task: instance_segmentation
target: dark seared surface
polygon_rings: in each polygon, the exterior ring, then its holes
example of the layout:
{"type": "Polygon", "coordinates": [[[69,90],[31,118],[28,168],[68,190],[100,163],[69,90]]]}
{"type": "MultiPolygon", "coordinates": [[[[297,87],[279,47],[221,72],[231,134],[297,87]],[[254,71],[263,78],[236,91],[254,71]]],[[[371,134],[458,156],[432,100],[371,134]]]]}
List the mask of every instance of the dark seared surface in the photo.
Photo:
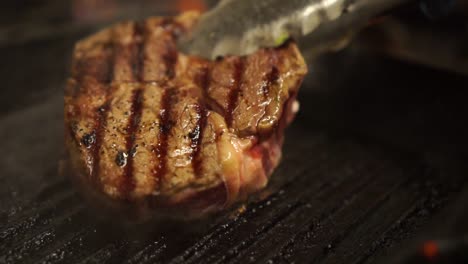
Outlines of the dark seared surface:
{"type": "MultiPolygon", "coordinates": [[[[66,75],[64,69],[74,41],[83,35],[77,33],[72,37],[66,36],[0,48],[0,55],[12,65],[22,68],[23,80],[2,70],[2,77],[9,86],[1,92],[6,95],[0,118],[0,132],[3,156],[0,160],[0,263],[143,263],[166,262],[178,263],[249,262],[300,262],[313,260],[328,263],[372,263],[395,256],[415,239],[458,234],[463,231],[454,216],[466,209],[452,203],[466,198],[458,196],[466,187],[467,130],[465,125],[468,108],[466,104],[468,82],[467,78],[392,61],[350,49],[312,66],[308,79],[300,93],[301,111],[297,119],[287,132],[283,161],[274,176],[273,191],[264,200],[247,204],[245,212],[239,215],[229,212],[197,224],[160,224],[150,228],[126,230],[111,225],[117,220],[99,222],[99,213],[89,212],[83,201],[68,181],[59,172],[58,161],[63,155],[63,85],[66,75]],[[14,95],[26,96],[16,102],[14,95]],[[44,63],[49,59],[56,63],[44,63]]],[[[86,140],[93,141],[99,138],[89,135],[86,140]]]]}

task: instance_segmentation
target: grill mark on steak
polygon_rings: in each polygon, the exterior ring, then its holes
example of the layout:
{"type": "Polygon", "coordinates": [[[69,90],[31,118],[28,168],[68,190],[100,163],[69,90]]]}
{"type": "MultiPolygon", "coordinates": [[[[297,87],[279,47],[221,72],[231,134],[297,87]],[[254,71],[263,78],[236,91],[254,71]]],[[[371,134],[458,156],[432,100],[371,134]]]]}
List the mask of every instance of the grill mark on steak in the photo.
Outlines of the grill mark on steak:
{"type": "Polygon", "coordinates": [[[100,183],[98,180],[100,160],[100,154],[99,152],[102,144],[103,138],[104,129],[106,125],[106,117],[110,107],[109,106],[108,98],[110,97],[110,93],[111,89],[110,85],[115,76],[114,72],[115,56],[115,49],[114,40],[112,39],[109,45],[110,50],[111,54],[107,58],[106,64],[107,64],[106,82],[106,86],[105,103],[97,109],[98,114],[94,122],[95,123],[95,127],[93,131],[95,133],[95,137],[94,144],[90,147],[90,151],[92,159],[92,163],[91,180],[96,182],[96,184],[100,183]]]}
{"type": "Polygon", "coordinates": [[[98,182],[99,169],[100,157],[99,151],[102,144],[104,128],[106,124],[106,116],[109,109],[109,105],[106,101],[106,103],[97,109],[98,114],[95,120],[95,130],[96,138],[94,143],[91,147],[92,165],[92,172],[91,174],[92,180],[98,182]]]}
{"type": "Polygon", "coordinates": [[[165,53],[162,54],[162,59],[166,69],[166,80],[162,80],[161,89],[164,90],[160,103],[159,129],[158,138],[158,143],[155,149],[156,155],[158,159],[158,164],[155,169],[154,174],[155,182],[158,182],[158,188],[161,188],[161,183],[167,173],[167,167],[168,159],[167,155],[168,149],[168,138],[173,126],[173,120],[171,120],[171,114],[172,108],[175,103],[176,97],[177,87],[169,87],[168,82],[175,77],[176,70],[176,66],[178,59],[178,53],[175,41],[174,28],[180,26],[174,24],[174,20],[170,18],[164,18],[160,24],[171,36],[172,41],[165,43],[165,53]]]}
{"type": "Polygon", "coordinates": [[[215,100],[210,96],[208,90],[211,83],[211,69],[208,65],[203,68],[200,73],[196,75],[195,81],[196,83],[201,89],[204,101],[204,105],[207,110],[213,111],[223,116],[225,116],[225,112],[226,112],[222,105],[221,105],[215,100]]]}
{"type": "Polygon", "coordinates": [[[235,63],[234,65],[234,69],[233,84],[228,97],[228,104],[226,110],[225,116],[226,122],[227,123],[229,127],[231,127],[233,122],[233,112],[235,109],[239,100],[239,96],[241,91],[242,80],[246,62],[244,57],[240,57],[235,63]]]}
{"type": "Polygon", "coordinates": [[[203,161],[201,155],[203,135],[207,124],[207,116],[208,110],[213,110],[210,106],[210,101],[215,102],[214,100],[209,100],[211,99],[208,94],[208,88],[210,84],[210,80],[211,70],[209,66],[205,66],[195,77],[195,82],[200,88],[204,98],[206,99],[204,103],[201,99],[196,106],[196,110],[198,117],[197,123],[195,128],[192,132],[188,133],[191,140],[191,146],[192,150],[191,155],[191,163],[195,178],[201,177],[203,168],[203,161]]]}
{"type": "Polygon", "coordinates": [[[207,120],[207,111],[205,107],[199,102],[195,107],[196,112],[198,116],[197,123],[193,131],[189,132],[189,137],[191,141],[191,149],[192,147],[191,157],[190,157],[195,177],[201,177],[202,167],[201,146],[204,130],[206,126],[207,120]]]}
{"type": "Polygon", "coordinates": [[[267,98],[268,98],[271,86],[278,81],[279,77],[279,72],[277,67],[273,65],[271,71],[267,74],[266,79],[266,83],[262,88],[263,93],[266,99],[267,98]]]}
{"type": "Polygon", "coordinates": [[[137,131],[141,118],[142,111],[143,89],[139,88],[133,91],[132,99],[132,103],[131,107],[126,139],[126,148],[127,152],[125,153],[126,157],[126,162],[121,181],[120,188],[120,192],[126,197],[134,190],[135,186],[135,180],[133,174],[133,158],[136,153],[137,146],[134,146],[137,131]]]}
{"type": "Polygon", "coordinates": [[[210,78],[211,72],[209,66],[205,66],[201,71],[200,73],[196,75],[196,79],[195,81],[197,85],[201,88],[204,96],[206,97],[208,88],[210,84],[211,80],[210,78]]]}
{"type": "Polygon", "coordinates": [[[143,81],[143,71],[145,60],[145,54],[144,50],[146,39],[145,32],[146,34],[146,24],[143,20],[142,22],[136,22],[134,25],[134,29],[133,38],[135,42],[133,46],[133,50],[132,55],[131,62],[133,74],[133,79],[139,82],[143,81]]]}
{"type": "MultiPolygon", "coordinates": [[[[143,90],[141,86],[132,91],[131,103],[126,131],[125,144],[125,151],[119,151],[116,157],[115,161],[118,166],[124,167],[120,180],[118,188],[123,197],[128,197],[133,191],[136,185],[133,173],[134,169],[133,158],[136,153],[136,146],[134,146],[137,131],[141,118],[142,110],[143,90]]],[[[133,23],[133,42],[131,45],[131,51],[128,60],[131,66],[131,81],[142,82],[144,69],[145,58],[145,54],[144,50],[146,38],[146,22],[142,21],[133,23]]]]}
{"type": "Polygon", "coordinates": [[[175,76],[175,68],[177,61],[178,57],[178,53],[177,48],[173,42],[166,44],[166,53],[162,55],[162,58],[164,62],[166,69],[166,75],[169,80],[174,78],[175,76]]]}
{"type": "Polygon", "coordinates": [[[177,63],[178,57],[178,51],[176,46],[175,41],[183,30],[183,27],[172,18],[168,17],[162,19],[160,25],[165,31],[165,33],[170,35],[170,41],[164,43],[165,47],[165,51],[162,55],[163,62],[166,69],[166,73],[165,75],[167,80],[172,80],[175,76],[175,67],[177,63]]]}
{"type": "Polygon", "coordinates": [[[173,107],[176,94],[176,87],[164,87],[164,93],[161,98],[160,107],[159,126],[158,143],[155,150],[158,160],[158,164],[154,172],[154,176],[159,184],[159,188],[161,187],[161,183],[165,176],[167,171],[167,161],[168,141],[168,137],[172,128],[173,124],[171,117],[172,105],[173,107]]]}

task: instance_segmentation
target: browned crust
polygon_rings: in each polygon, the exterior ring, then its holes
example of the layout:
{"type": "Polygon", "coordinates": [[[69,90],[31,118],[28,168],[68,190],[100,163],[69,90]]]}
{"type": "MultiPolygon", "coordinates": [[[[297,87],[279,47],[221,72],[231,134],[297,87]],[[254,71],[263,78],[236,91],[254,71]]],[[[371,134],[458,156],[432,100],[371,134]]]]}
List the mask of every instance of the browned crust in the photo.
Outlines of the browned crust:
{"type": "MultiPolygon", "coordinates": [[[[243,57],[231,56],[212,62],[178,53],[176,45],[177,37],[191,28],[197,17],[193,14],[185,14],[174,18],[152,18],[139,22],[125,22],[98,33],[78,43],[75,49],[72,68],[72,76],[65,93],[65,116],[67,145],[72,155],[74,167],[85,172],[80,174],[108,197],[136,201],[149,196],[168,197],[168,205],[176,201],[181,204],[203,192],[222,185],[226,192],[231,192],[223,173],[218,151],[222,131],[240,139],[253,137],[259,147],[263,141],[281,145],[285,110],[288,109],[291,95],[295,94],[306,71],[305,64],[294,43],[289,42],[276,49],[263,49],[252,55],[243,57]],[[223,116],[227,130],[220,130],[209,116],[215,114],[223,116]],[[179,193],[179,198],[169,199],[179,193]]],[[[278,162],[279,153],[270,153],[266,147],[260,149],[262,175],[269,175],[278,162]]]]}

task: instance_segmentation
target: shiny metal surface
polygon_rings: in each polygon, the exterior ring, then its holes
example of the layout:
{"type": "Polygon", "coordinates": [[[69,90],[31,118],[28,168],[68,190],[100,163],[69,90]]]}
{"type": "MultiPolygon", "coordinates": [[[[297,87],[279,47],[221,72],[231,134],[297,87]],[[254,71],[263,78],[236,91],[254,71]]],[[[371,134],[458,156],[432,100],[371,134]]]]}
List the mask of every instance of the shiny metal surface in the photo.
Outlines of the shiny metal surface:
{"type": "Polygon", "coordinates": [[[215,8],[205,14],[191,35],[180,41],[180,48],[186,52],[208,58],[213,58],[223,55],[244,55],[253,52],[260,47],[269,47],[278,46],[290,37],[297,38],[307,35],[311,45],[338,40],[350,30],[355,30],[366,24],[369,19],[391,8],[411,0],[291,0],[287,1],[281,0],[262,0],[258,1],[242,0],[223,0],[215,8]]]}

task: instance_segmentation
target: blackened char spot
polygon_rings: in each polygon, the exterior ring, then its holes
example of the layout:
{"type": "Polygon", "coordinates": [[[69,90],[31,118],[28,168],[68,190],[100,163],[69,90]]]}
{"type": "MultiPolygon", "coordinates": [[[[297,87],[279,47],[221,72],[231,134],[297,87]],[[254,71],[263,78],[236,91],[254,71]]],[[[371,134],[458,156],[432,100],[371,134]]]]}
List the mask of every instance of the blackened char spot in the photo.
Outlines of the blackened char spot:
{"type": "Polygon", "coordinates": [[[146,25],[144,21],[140,22],[136,22],[134,25],[134,36],[133,34],[134,41],[131,62],[133,74],[133,79],[140,82],[144,80],[144,74],[143,70],[145,61],[145,53],[144,51],[146,39],[146,25]]]}
{"type": "Polygon", "coordinates": [[[188,137],[192,140],[196,140],[198,138],[199,134],[199,127],[197,126],[198,127],[194,127],[196,128],[188,133],[188,137]]]}
{"type": "Polygon", "coordinates": [[[132,157],[132,158],[135,157],[137,151],[138,145],[134,145],[129,151],[128,155],[132,157]]]}
{"type": "Polygon", "coordinates": [[[233,85],[231,88],[228,99],[228,103],[226,111],[226,115],[225,118],[228,125],[228,126],[232,126],[233,120],[233,112],[237,106],[239,94],[240,94],[241,90],[242,81],[243,75],[245,68],[245,59],[246,58],[242,57],[235,62],[234,67],[233,81],[233,85]]]}
{"type": "Polygon", "coordinates": [[[106,104],[98,108],[98,112],[101,114],[106,113],[104,112],[108,111],[109,106],[106,102],[106,104]]]}
{"type": "Polygon", "coordinates": [[[195,109],[197,114],[197,122],[195,127],[188,135],[191,140],[192,156],[191,158],[194,174],[197,177],[201,176],[202,168],[201,145],[203,137],[203,133],[206,125],[207,112],[205,107],[201,104],[197,104],[195,109]]]}
{"type": "Polygon", "coordinates": [[[96,133],[97,132],[93,131],[90,133],[86,134],[82,137],[81,142],[86,148],[90,148],[96,141],[96,133]]]}
{"type": "Polygon", "coordinates": [[[126,154],[125,152],[126,163],[123,174],[120,189],[124,196],[126,196],[132,192],[135,186],[135,182],[133,174],[133,159],[135,154],[137,150],[135,145],[136,133],[140,122],[142,111],[143,89],[137,89],[133,91],[132,101],[129,120],[128,123],[126,141],[126,154]]]}
{"type": "Polygon", "coordinates": [[[173,126],[171,118],[171,114],[172,108],[176,94],[176,88],[170,87],[172,88],[166,88],[162,96],[160,104],[161,105],[160,112],[159,120],[160,124],[160,128],[158,136],[158,143],[155,149],[156,155],[158,159],[157,165],[155,169],[154,176],[156,182],[160,183],[165,176],[167,168],[167,155],[168,141],[168,137],[173,126]]]}
{"type": "Polygon", "coordinates": [[[169,133],[173,126],[173,121],[168,119],[166,123],[161,123],[159,126],[159,131],[161,134],[165,134],[167,135],[169,133]]]}
{"type": "Polygon", "coordinates": [[[120,167],[122,167],[126,165],[127,163],[127,158],[128,156],[126,152],[122,151],[118,151],[118,152],[115,159],[115,163],[120,167]]]}

